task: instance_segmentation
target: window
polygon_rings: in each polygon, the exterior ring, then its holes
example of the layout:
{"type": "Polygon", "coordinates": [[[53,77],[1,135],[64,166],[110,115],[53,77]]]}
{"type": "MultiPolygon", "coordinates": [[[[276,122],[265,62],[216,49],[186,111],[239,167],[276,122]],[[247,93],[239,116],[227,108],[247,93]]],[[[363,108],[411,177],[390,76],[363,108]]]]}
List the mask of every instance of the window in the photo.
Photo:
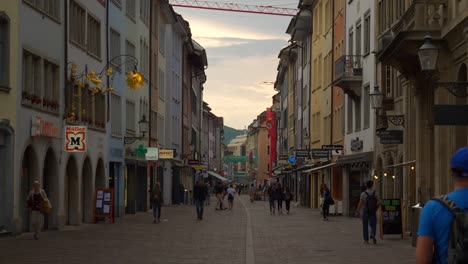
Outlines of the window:
{"type": "Polygon", "coordinates": [[[93,97],[91,93],[92,90],[89,88],[84,88],[84,86],[81,90],[82,94],[81,98],[80,96],[81,102],[81,110],[80,114],[82,123],[87,124],[93,124],[93,97]]]}
{"type": "Polygon", "coordinates": [[[148,79],[149,73],[149,46],[147,41],[145,40],[147,39],[140,39],[140,62],[141,72],[143,73],[145,80],[148,79]]]}
{"type": "Polygon", "coordinates": [[[361,21],[360,18],[356,24],[356,42],[355,40],[356,46],[356,51],[355,55],[361,55],[361,21]]]}
{"type": "Polygon", "coordinates": [[[100,22],[88,13],[87,19],[88,23],[87,42],[87,48],[88,52],[98,58],[101,58],[101,35],[100,22]]]}
{"type": "Polygon", "coordinates": [[[386,97],[392,97],[393,95],[392,87],[393,71],[392,67],[387,65],[388,66],[385,66],[385,87],[385,93],[386,97]]]}
{"type": "Polygon", "coordinates": [[[55,64],[48,61],[44,60],[44,99],[51,101],[58,102],[59,100],[59,66],[55,64]]]}
{"type": "Polygon", "coordinates": [[[134,21],[136,16],[136,0],[126,0],[126,15],[134,21]]]}
{"type": "Polygon", "coordinates": [[[353,105],[351,97],[347,96],[347,133],[352,133],[353,131],[353,105]]]}
{"type": "Polygon", "coordinates": [[[348,49],[348,55],[353,55],[354,53],[354,49],[353,45],[354,37],[353,29],[352,26],[349,30],[349,41],[348,46],[349,44],[348,49]]]}
{"type": "Polygon", "coordinates": [[[121,105],[121,97],[118,95],[112,92],[111,97],[111,131],[113,136],[117,136],[118,137],[122,136],[122,130],[121,132],[122,125],[121,110],[122,112],[121,105]]]}
{"type": "Polygon", "coordinates": [[[95,96],[94,94],[95,106],[95,126],[100,128],[105,129],[105,125],[106,101],[106,96],[103,94],[96,94],[95,96]]]}
{"type": "Polygon", "coordinates": [[[159,26],[159,50],[162,56],[164,57],[165,53],[165,39],[166,25],[162,23],[160,23],[159,26]]]}
{"type": "Polygon", "coordinates": [[[355,101],[355,131],[360,131],[361,129],[361,100],[360,98],[356,100],[355,101]]]}
{"type": "Polygon", "coordinates": [[[74,1],[70,1],[70,9],[69,13],[70,17],[69,19],[70,23],[70,40],[73,44],[74,43],[83,48],[85,48],[86,43],[85,42],[85,30],[86,22],[85,18],[86,14],[85,9],[79,5],[74,1]]]}
{"type": "Polygon", "coordinates": [[[370,127],[370,86],[368,85],[367,84],[364,88],[363,104],[364,118],[363,128],[365,129],[370,127]]]}
{"type": "Polygon", "coordinates": [[[35,9],[44,14],[57,20],[59,20],[59,10],[60,2],[62,1],[56,0],[28,0],[24,0],[24,1],[35,9]]]}
{"type": "Polygon", "coordinates": [[[23,91],[30,95],[41,96],[41,61],[39,56],[34,55],[28,51],[24,51],[23,54],[23,91]]]}
{"type": "Polygon", "coordinates": [[[149,17],[150,5],[150,1],[148,0],[140,0],[140,19],[147,25],[149,25],[149,17]]]}
{"type": "Polygon", "coordinates": [[[131,133],[134,134],[136,130],[135,127],[136,127],[135,114],[135,102],[127,100],[126,101],[126,131],[131,133]]]}
{"type": "MultiPolygon", "coordinates": [[[[128,40],[126,40],[125,45],[126,43],[125,49],[125,53],[134,57],[135,57],[135,45],[128,40]]],[[[134,63],[129,60],[125,64],[126,68],[126,72],[129,72],[133,70],[134,64],[134,63]]]]}
{"type": "Polygon", "coordinates": [[[160,100],[164,101],[165,99],[165,74],[160,68],[159,71],[159,96],[160,100]]]}
{"type": "Polygon", "coordinates": [[[371,26],[370,15],[370,11],[367,11],[364,18],[364,54],[366,55],[370,53],[370,44],[371,26]]]}
{"type": "Polygon", "coordinates": [[[8,86],[9,84],[9,56],[9,22],[8,17],[4,14],[0,12],[0,86],[8,86]]]}
{"type": "MultiPolygon", "coordinates": [[[[110,49],[110,58],[114,58],[120,55],[121,53],[120,33],[111,28],[110,31],[110,44],[111,42],[110,49]]],[[[116,67],[120,69],[122,63],[121,62],[121,58],[117,58],[112,60],[112,64],[116,67]]]]}

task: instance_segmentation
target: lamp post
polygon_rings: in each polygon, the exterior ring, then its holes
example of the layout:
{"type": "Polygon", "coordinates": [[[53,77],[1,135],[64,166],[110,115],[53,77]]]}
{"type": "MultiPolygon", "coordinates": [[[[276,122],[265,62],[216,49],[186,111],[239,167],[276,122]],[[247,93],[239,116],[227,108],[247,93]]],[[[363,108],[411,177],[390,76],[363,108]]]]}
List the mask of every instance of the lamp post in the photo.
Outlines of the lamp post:
{"type": "Polygon", "coordinates": [[[124,137],[124,144],[126,145],[134,143],[136,140],[140,140],[144,138],[146,133],[147,133],[149,125],[149,123],[146,119],[146,117],[147,116],[143,115],[141,120],[138,122],[139,126],[139,131],[141,135],[142,136],[134,137],[124,137]]]}
{"type": "Polygon", "coordinates": [[[440,82],[434,81],[434,78],[432,76],[436,75],[437,71],[437,67],[439,55],[439,47],[434,44],[430,35],[424,37],[425,43],[419,48],[418,53],[419,60],[420,62],[421,70],[426,73],[427,77],[431,81],[434,88],[442,87],[448,90],[452,94],[457,97],[468,97],[468,82],[440,82]]]}
{"type": "Polygon", "coordinates": [[[383,108],[384,94],[380,91],[378,86],[375,86],[373,92],[369,94],[371,102],[371,107],[376,110],[376,114],[378,118],[382,119],[382,121],[389,121],[393,124],[397,126],[403,126],[404,124],[404,115],[386,115],[386,111],[384,109],[383,111],[384,115],[380,115],[379,112],[383,108]]]}

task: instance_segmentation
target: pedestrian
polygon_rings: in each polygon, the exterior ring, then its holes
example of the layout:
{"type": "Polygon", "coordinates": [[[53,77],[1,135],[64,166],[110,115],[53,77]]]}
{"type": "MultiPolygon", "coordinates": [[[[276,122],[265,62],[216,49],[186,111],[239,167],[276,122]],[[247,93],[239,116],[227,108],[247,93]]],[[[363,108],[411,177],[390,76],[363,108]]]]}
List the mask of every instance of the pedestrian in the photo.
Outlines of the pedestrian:
{"type": "Polygon", "coordinates": [[[159,182],[156,182],[154,187],[152,191],[150,191],[150,195],[152,203],[153,215],[153,223],[158,223],[160,222],[161,212],[161,208],[163,201],[162,193],[161,189],[160,184],[159,182]]]}
{"type": "Polygon", "coordinates": [[[179,186],[179,201],[180,205],[183,205],[185,202],[185,188],[183,184],[181,183],[179,186]]]}
{"type": "Polygon", "coordinates": [[[282,214],[283,213],[282,209],[284,197],[284,192],[282,187],[280,183],[278,183],[274,195],[277,202],[278,212],[278,214],[282,214]]]}
{"type": "Polygon", "coordinates": [[[320,207],[322,208],[321,213],[323,216],[323,210],[324,198],[324,194],[326,186],[326,185],[323,181],[320,186],[320,207]]]}
{"type": "Polygon", "coordinates": [[[218,182],[215,188],[215,194],[217,198],[218,201],[215,209],[218,210],[223,210],[223,196],[224,190],[223,186],[221,182],[218,182]]]}
{"type": "Polygon", "coordinates": [[[255,199],[256,191],[257,190],[253,183],[252,183],[250,187],[250,199],[251,203],[253,203],[255,199]]]}
{"type": "Polygon", "coordinates": [[[322,209],[323,219],[324,221],[328,221],[329,213],[329,209],[332,199],[331,194],[329,189],[325,184],[323,192],[323,202],[322,209]]]}
{"type": "Polygon", "coordinates": [[[208,182],[205,186],[205,205],[208,206],[210,205],[210,197],[211,187],[209,183],[208,182]]]}
{"type": "Polygon", "coordinates": [[[43,214],[50,213],[51,205],[44,190],[42,189],[39,181],[34,181],[32,188],[27,198],[27,206],[30,210],[30,217],[33,230],[34,234],[34,239],[37,240],[39,239],[39,235],[42,228],[43,214]]]}
{"type": "Polygon", "coordinates": [[[276,185],[274,183],[273,186],[270,185],[267,190],[268,196],[269,196],[270,214],[275,214],[275,197],[274,193],[276,189],[276,185]]]}
{"type": "Polygon", "coordinates": [[[420,264],[427,263],[468,263],[468,147],[463,147],[456,152],[452,157],[450,162],[452,178],[454,183],[454,190],[446,195],[435,198],[429,201],[423,208],[419,224],[416,254],[416,263],[420,264]]]}
{"type": "Polygon", "coordinates": [[[233,203],[236,192],[237,193],[235,189],[234,189],[232,185],[230,185],[227,190],[228,202],[228,206],[229,210],[232,210],[233,206],[233,203]]]}
{"type": "Polygon", "coordinates": [[[290,213],[290,205],[292,199],[293,201],[293,195],[290,191],[289,187],[286,187],[285,189],[284,198],[286,209],[288,216],[290,213]]]}
{"type": "Polygon", "coordinates": [[[381,204],[381,202],[375,190],[372,189],[374,184],[373,180],[366,181],[366,187],[367,187],[366,191],[362,192],[360,196],[360,201],[356,209],[356,216],[362,216],[363,231],[363,235],[364,243],[367,244],[369,243],[369,225],[371,229],[371,233],[370,237],[375,245],[377,243],[376,236],[376,222],[377,220],[376,215],[377,211],[381,204]],[[360,212],[362,207],[362,213],[360,212]]]}
{"type": "Polygon", "coordinates": [[[204,206],[206,195],[206,190],[205,186],[202,181],[198,182],[197,182],[195,187],[194,188],[194,198],[196,207],[197,217],[198,220],[202,220],[203,218],[203,214],[204,206]]]}

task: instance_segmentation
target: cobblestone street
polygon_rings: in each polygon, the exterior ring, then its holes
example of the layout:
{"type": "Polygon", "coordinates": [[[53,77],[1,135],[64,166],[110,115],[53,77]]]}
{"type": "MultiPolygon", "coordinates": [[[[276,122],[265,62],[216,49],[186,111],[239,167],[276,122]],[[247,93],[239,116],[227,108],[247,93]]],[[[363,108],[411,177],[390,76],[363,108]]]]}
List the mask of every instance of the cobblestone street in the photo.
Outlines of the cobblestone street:
{"type": "Polygon", "coordinates": [[[267,202],[250,203],[247,196],[241,196],[242,202],[237,197],[234,210],[214,211],[213,204],[205,211],[205,219],[199,223],[196,219],[195,209],[189,206],[163,207],[163,221],[159,224],[151,224],[151,213],[126,216],[115,224],[84,225],[63,230],[43,233],[40,241],[34,241],[31,234],[25,234],[18,237],[0,239],[0,263],[159,263],[270,263],[361,263],[365,261],[376,261],[380,263],[414,263],[414,249],[410,246],[410,241],[390,240],[379,241],[378,245],[362,245],[360,237],[360,221],[345,217],[332,217],[329,222],[323,222],[318,211],[293,207],[291,215],[278,215],[272,216],[268,213],[267,202]]]}

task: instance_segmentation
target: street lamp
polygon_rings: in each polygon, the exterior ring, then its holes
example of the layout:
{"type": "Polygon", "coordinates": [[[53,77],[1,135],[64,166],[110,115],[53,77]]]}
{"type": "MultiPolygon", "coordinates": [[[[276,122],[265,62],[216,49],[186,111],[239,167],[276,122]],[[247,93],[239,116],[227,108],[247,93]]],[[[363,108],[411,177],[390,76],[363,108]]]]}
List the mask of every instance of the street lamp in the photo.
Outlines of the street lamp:
{"type": "Polygon", "coordinates": [[[439,82],[433,81],[431,77],[433,73],[437,71],[437,66],[439,55],[439,48],[434,44],[430,35],[424,37],[425,43],[419,48],[418,53],[421,69],[423,72],[427,73],[428,79],[431,80],[434,88],[441,87],[445,88],[456,97],[468,97],[468,82],[439,82]]]}
{"type": "Polygon", "coordinates": [[[371,107],[376,110],[376,114],[378,118],[382,119],[382,121],[389,121],[393,124],[397,126],[401,126],[404,125],[404,115],[386,115],[385,109],[384,111],[384,115],[379,115],[378,113],[383,107],[384,94],[380,91],[378,86],[375,86],[373,92],[369,94],[371,102],[371,107]]]}
{"type": "Polygon", "coordinates": [[[146,119],[146,117],[147,116],[143,115],[141,120],[138,122],[139,126],[139,131],[141,135],[142,136],[136,137],[124,137],[124,143],[125,145],[134,143],[136,140],[140,140],[144,138],[146,133],[147,133],[149,125],[149,123],[146,119]]]}

